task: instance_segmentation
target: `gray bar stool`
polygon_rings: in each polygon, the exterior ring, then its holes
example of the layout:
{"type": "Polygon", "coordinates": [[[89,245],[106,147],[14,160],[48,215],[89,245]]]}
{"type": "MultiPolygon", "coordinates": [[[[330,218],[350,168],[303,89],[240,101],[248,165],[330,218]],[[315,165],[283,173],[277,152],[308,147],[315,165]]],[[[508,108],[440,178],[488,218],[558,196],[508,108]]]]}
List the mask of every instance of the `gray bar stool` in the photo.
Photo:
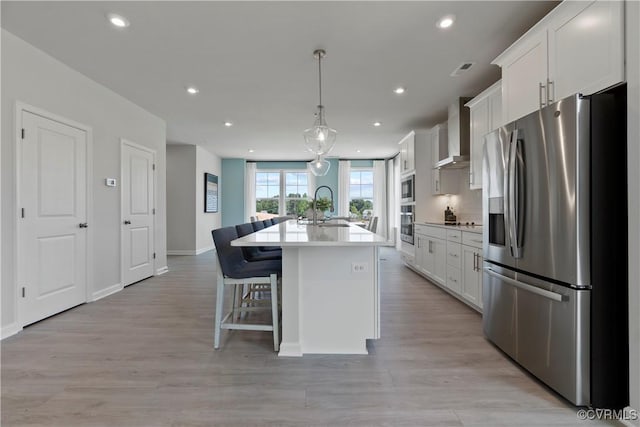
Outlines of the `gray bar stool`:
{"type": "Polygon", "coordinates": [[[215,319],[214,348],[219,349],[221,329],[238,330],[272,331],[275,352],[279,350],[278,276],[282,275],[282,261],[274,260],[255,261],[250,262],[245,259],[241,248],[231,246],[231,241],[237,239],[238,235],[235,227],[226,227],[212,231],[217,254],[217,293],[215,319]],[[242,287],[259,285],[265,292],[269,291],[271,298],[271,324],[247,323],[236,323],[235,312],[251,312],[265,309],[265,307],[243,307],[240,301],[236,301],[237,290],[238,284],[242,287]],[[224,290],[227,285],[233,286],[234,302],[230,311],[223,316],[224,304],[224,290]]]}

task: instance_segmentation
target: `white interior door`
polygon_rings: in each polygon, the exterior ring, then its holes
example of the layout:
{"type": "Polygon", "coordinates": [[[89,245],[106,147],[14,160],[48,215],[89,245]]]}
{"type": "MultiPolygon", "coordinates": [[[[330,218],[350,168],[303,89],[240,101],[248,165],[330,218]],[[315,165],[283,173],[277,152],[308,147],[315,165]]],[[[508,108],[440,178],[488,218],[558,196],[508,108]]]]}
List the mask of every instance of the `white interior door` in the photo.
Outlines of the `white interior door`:
{"type": "Polygon", "coordinates": [[[122,145],[122,247],[123,285],[126,286],[152,276],[154,272],[154,219],[155,211],[154,202],[154,151],[123,140],[122,145]]]}
{"type": "Polygon", "coordinates": [[[18,256],[19,284],[18,295],[20,302],[22,324],[27,325],[82,303],[86,302],[87,276],[87,137],[86,131],[22,110],[22,139],[19,143],[19,205],[18,256]]]}

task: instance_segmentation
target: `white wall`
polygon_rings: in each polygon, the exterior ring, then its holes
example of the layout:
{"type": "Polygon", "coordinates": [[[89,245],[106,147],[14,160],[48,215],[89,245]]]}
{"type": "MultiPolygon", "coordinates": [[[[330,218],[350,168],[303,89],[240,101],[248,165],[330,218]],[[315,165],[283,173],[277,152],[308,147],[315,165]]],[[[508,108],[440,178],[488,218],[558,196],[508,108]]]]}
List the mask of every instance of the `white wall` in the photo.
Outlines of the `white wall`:
{"type": "Polygon", "coordinates": [[[120,283],[120,187],[114,188],[104,186],[104,177],[120,177],[120,137],[156,150],[157,205],[155,242],[156,246],[156,269],[166,267],[166,243],[165,162],[166,126],[164,121],[2,29],[1,48],[2,162],[1,166],[2,182],[2,281],[1,285],[2,307],[1,323],[3,333],[19,326],[15,308],[16,294],[14,244],[14,228],[17,210],[15,203],[15,144],[14,113],[17,100],[91,127],[93,131],[93,176],[92,180],[94,203],[93,207],[94,223],[90,225],[94,233],[93,247],[89,249],[94,268],[90,281],[92,294],[120,283]]]}
{"type": "Polygon", "coordinates": [[[198,146],[196,149],[196,201],[195,209],[196,225],[196,248],[197,254],[214,248],[211,234],[211,230],[221,227],[221,188],[220,184],[221,170],[221,158],[198,146]],[[218,213],[204,213],[204,172],[212,173],[218,177],[218,192],[218,213]]]}
{"type": "Polygon", "coordinates": [[[640,3],[636,1],[627,1],[626,6],[626,47],[628,98],[628,193],[629,213],[628,218],[629,230],[629,296],[630,368],[630,406],[640,412],[640,244],[640,171],[638,165],[640,165],[640,19],[640,3]]]}
{"type": "Polygon", "coordinates": [[[195,251],[196,219],[194,213],[196,201],[195,185],[193,175],[196,162],[196,147],[192,145],[167,145],[167,248],[169,254],[191,254],[195,251]]]}
{"type": "Polygon", "coordinates": [[[217,213],[204,213],[204,173],[208,172],[221,177],[221,159],[217,156],[198,146],[190,145],[168,145],[167,150],[167,205],[168,253],[172,255],[196,255],[214,248],[210,230],[221,227],[221,200],[219,192],[219,208],[217,213]]]}

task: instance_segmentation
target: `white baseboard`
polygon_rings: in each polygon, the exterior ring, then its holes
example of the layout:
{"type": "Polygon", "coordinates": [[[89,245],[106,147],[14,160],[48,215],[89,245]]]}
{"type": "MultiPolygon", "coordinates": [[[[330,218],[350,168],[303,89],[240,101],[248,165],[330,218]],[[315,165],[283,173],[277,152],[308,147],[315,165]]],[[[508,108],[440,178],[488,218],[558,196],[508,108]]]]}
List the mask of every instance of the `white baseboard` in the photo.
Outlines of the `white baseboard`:
{"type": "Polygon", "coordinates": [[[23,329],[18,324],[14,322],[14,323],[8,325],[1,328],[0,333],[0,339],[4,339],[16,334],[17,333],[21,331],[23,329]]]}
{"type": "Polygon", "coordinates": [[[167,255],[182,256],[192,256],[199,255],[214,249],[214,245],[209,247],[202,248],[195,250],[167,250],[167,255]]]}
{"type": "Polygon", "coordinates": [[[95,292],[92,294],[92,298],[90,302],[94,302],[98,300],[118,292],[122,290],[124,288],[122,284],[118,283],[116,284],[108,287],[95,292]]]}
{"type": "Polygon", "coordinates": [[[196,255],[196,251],[194,250],[167,250],[167,255],[184,256],[191,256],[196,255]]]}
{"type": "Polygon", "coordinates": [[[168,266],[164,266],[162,267],[157,269],[156,273],[156,277],[157,276],[167,273],[169,271],[168,266]]]}
{"type": "Polygon", "coordinates": [[[212,250],[216,248],[212,245],[211,246],[203,248],[198,249],[195,254],[195,255],[199,255],[201,254],[212,250]]]}

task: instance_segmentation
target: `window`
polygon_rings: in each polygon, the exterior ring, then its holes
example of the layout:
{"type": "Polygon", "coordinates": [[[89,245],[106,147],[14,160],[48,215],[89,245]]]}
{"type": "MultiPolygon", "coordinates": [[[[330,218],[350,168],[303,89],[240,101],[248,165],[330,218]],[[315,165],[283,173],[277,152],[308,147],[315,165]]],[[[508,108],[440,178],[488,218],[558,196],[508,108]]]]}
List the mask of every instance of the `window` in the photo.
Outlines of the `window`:
{"type": "Polygon", "coordinates": [[[367,219],[371,217],[373,212],[373,169],[352,169],[350,172],[349,199],[349,210],[352,215],[356,215],[359,219],[367,219]]]}
{"type": "Polygon", "coordinates": [[[275,215],[302,216],[310,206],[308,193],[309,185],[309,177],[308,172],[288,171],[256,171],[256,213],[266,213],[275,215]]]}
{"type": "Polygon", "coordinates": [[[298,217],[303,215],[309,207],[309,200],[307,192],[309,187],[307,172],[285,172],[285,197],[286,215],[298,217]]]}
{"type": "Polygon", "coordinates": [[[277,215],[279,214],[280,198],[280,172],[256,172],[256,212],[261,213],[267,213],[277,215]]]}

